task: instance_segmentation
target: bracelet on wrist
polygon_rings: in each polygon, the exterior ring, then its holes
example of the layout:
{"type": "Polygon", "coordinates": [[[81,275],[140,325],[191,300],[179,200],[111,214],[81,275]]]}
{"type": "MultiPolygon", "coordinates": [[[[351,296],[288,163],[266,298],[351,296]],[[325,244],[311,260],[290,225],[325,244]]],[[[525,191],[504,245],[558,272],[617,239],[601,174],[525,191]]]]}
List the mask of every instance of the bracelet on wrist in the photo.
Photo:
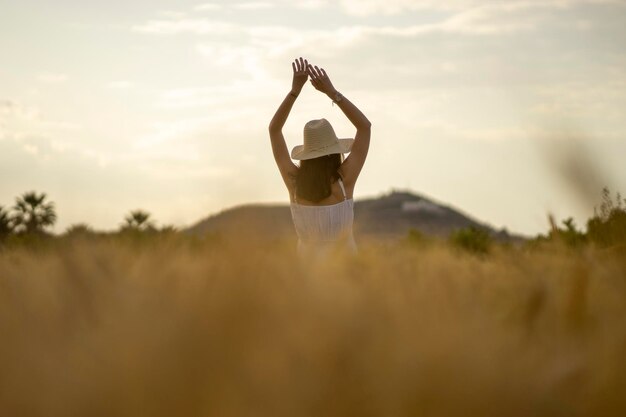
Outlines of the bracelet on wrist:
{"type": "Polygon", "coordinates": [[[295,98],[299,97],[298,96],[298,94],[297,94],[292,91],[288,94],[294,97],[295,98]]]}
{"type": "Polygon", "coordinates": [[[333,104],[338,104],[342,101],[344,97],[343,96],[340,92],[336,91],[335,92],[331,98],[333,104]]]}

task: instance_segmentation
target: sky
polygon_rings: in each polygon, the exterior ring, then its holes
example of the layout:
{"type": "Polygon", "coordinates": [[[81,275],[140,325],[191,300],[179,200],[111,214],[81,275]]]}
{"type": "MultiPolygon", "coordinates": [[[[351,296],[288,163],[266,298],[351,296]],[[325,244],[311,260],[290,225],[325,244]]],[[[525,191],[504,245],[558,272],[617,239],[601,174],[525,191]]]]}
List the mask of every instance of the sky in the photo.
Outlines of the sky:
{"type": "MultiPolygon", "coordinates": [[[[224,209],[244,203],[288,203],[288,195],[273,160],[267,130],[270,119],[291,86],[291,60],[301,56],[326,69],[336,88],[357,105],[373,123],[370,153],[355,190],[355,200],[380,196],[395,190],[410,190],[454,207],[497,228],[530,235],[548,231],[547,213],[561,219],[572,216],[580,226],[592,215],[603,185],[626,194],[626,1],[608,0],[449,0],[372,0],[176,1],[154,0],[87,2],[75,0],[0,0],[0,206],[9,207],[26,191],[46,192],[58,210],[57,234],[76,223],[86,223],[99,230],[116,229],[130,209],[148,210],[159,225],[187,226],[224,209]]],[[[325,117],[332,123],[339,137],[353,137],[355,131],[337,106],[308,84],[298,99],[284,129],[289,148],[301,143],[305,121],[325,117]]]]}

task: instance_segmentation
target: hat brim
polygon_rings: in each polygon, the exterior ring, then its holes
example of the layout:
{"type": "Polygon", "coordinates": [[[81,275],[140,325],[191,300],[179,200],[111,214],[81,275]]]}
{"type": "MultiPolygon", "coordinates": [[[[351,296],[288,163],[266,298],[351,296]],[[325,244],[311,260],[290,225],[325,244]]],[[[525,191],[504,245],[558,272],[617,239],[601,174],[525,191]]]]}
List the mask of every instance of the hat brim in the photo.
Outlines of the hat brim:
{"type": "Polygon", "coordinates": [[[355,140],[351,138],[338,139],[338,140],[330,146],[325,147],[321,149],[305,151],[304,145],[295,146],[292,150],[291,154],[291,158],[295,160],[306,160],[332,154],[342,154],[350,152],[354,141],[355,140]]]}

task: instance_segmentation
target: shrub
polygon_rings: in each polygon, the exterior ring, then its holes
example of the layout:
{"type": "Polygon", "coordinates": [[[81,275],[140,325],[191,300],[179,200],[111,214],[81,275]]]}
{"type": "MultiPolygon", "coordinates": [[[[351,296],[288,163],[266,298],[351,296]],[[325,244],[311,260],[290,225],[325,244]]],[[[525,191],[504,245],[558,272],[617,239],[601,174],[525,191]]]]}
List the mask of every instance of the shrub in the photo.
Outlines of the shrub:
{"type": "Polygon", "coordinates": [[[572,247],[576,247],[580,246],[585,243],[586,243],[587,239],[586,235],[582,232],[577,230],[574,221],[572,217],[562,221],[562,222],[566,229],[562,229],[555,227],[551,232],[551,237],[557,237],[563,241],[566,245],[572,247]]]}
{"type": "Polygon", "coordinates": [[[12,232],[12,223],[8,212],[0,205],[0,241],[6,239],[12,232]]]}
{"type": "Polygon", "coordinates": [[[452,233],[449,239],[451,244],[456,247],[469,252],[477,254],[484,254],[488,253],[493,242],[492,238],[486,230],[471,226],[472,227],[460,229],[452,233]]]}
{"type": "Polygon", "coordinates": [[[607,247],[626,243],[626,206],[620,194],[616,194],[615,203],[611,198],[609,189],[604,187],[602,195],[602,201],[599,210],[595,210],[594,217],[588,220],[587,225],[587,235],[589,240],[602,247],[607,247]]]}

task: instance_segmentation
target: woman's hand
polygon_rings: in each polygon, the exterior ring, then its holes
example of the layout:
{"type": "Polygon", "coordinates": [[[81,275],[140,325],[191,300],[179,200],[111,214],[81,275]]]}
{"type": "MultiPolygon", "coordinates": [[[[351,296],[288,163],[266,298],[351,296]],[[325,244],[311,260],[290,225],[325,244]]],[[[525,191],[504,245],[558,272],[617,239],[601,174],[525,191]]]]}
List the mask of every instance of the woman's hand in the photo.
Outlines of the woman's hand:
{"type": "Polygon", "coordinates": [[[293,72],[292,89],[292,93],[299,95],[308,78],[307,70],[308,62],[301,57],[295,60],[292,64],[293,72]]]}
{"type": "Polygon", "coordinates": [[[309,64],[307,67],[307,71],[309,76],[311,80],[312,85],[319,91],[327,95],[333,99],[337,93],[337,91],[334,87],[328,76],[323,68],[318,68],[317,66],[313,66],[309,64]]]}

